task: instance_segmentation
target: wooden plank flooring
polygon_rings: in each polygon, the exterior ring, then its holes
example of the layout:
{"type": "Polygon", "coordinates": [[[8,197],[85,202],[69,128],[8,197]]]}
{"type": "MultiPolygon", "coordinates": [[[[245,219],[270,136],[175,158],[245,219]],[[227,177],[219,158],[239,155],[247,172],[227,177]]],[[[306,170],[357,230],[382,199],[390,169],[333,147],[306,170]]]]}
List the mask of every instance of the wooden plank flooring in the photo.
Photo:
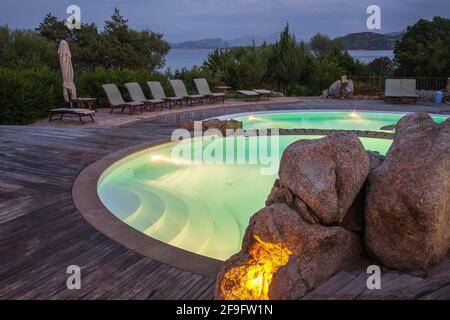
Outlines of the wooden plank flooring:
{"type": "MultiPolygon", "coordinates": [[[[72,184],[79,172],[88,165],[106,155],[132,145],[168,137],[179,122],[187,117],[197,120],[231,113],[273,110],[316,109],[345,109],[364,110],[379,109],[381,105],[389,110],[436,111],[432,106],[384,106],[380,101],[347,101],[308,99],[295,105],[274,105],[226,108],[185,113],[167,117],[163,120],[154,120],[129,124],[123,127],[106,129],[92,128],[66,128],[55,125],[49,126],[0,126],[0,299],[209,299],[213,297],[214,279],[183,271],[142,256],[109,239],[89,225],[78,212],[71,199],[72,184]],[[71,263],[82,267],[82,290],[66,290],[66,269],[71,263]]],[[[449,297],[449,274],[439,273],[434,279],[412,283],[403,291],[391,293],[393,299],[402,296],[427,299],[449,297]]],[[[318,288],[310,297],[318,296],[329,298],[331,291],[344,298],[364,298],[360,283],[354,283],[363,276],[356,274],[343,274],[349,281],[332,282],[343,275],[338,273],[325,287],[334,287],[328,291],[318,288]]]]}

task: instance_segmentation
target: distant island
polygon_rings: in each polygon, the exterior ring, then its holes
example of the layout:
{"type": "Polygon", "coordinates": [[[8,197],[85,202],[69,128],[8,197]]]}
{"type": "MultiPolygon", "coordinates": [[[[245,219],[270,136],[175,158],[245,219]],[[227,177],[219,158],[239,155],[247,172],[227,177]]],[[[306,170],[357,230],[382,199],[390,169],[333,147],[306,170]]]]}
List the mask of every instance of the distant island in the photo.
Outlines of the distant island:
{"type": "Polygon", "coordinates": [[[404,32],[399,32],[384,34],[375,33],[371,32],[362,32],[360,33],[352,33],[340,38],[344,41],[346,46],[347,50],[392,50],[395,46],[395,42],[401,38],[404,32]]]}
{"type": "Polygon", "coordinates": [[[254,43],[256,46],[260,46],[264,43],[270,44],[275,43],[279,36],[278,32],[273,34],[265,37],[251,36],[253,35],[233,39],[229,40],[224,40],[219,38],[196,40],[198,41],[189,41],[177,43],[171,43],[171,48],[176,49],[209,49],[224,48],[239,47],[250,46],[254,43]]]}
{"type": "Polygon", "coordinates": [[[206,49],[225,48],[230,47],[230,46],[228,42],[223,40],[223,39],[218,38],[216,39],[205,39],[194,41],[189,41],[178,43],[171,43],[170,45],[172,49],[206,49]]]}
{"type": "MultiPolygon", "coordinates": [[[[347,50],[391,50],[395,47],[395,42],[400,39],[404,32],[397,32],[385,34],[370,32],[361,32],[359,33],[352,33],[339,38],[343,40],[346,46],[347,50]]],[[[189,41],[177,43],[171,43],[171,49],[208,49],[223,48],[247,46],[254,44],[259,47],[264,43],[271,44],[275,42],[278,37],[278,34],[273,34],[266,37],[249,36],[230,40],[224,40],[219,38],[211,39],[205,39],[194,41],[189,41]]]]}

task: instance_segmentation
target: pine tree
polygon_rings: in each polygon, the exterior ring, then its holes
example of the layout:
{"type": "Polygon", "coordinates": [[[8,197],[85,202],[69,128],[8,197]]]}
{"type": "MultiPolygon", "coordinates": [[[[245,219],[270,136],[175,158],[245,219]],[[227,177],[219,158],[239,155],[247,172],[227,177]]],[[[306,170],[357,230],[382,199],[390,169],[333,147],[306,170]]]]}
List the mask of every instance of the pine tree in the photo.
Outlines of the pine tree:
{"type": "Polygon", "coordinates": [[[43,20],[35,30],[41,35],[50,40],[56,42],[63,40],[67,40],[69,37],[69,30],[63,21],[59,21],[57,17],[50,13],[48,13],[43,20]]]}
{"type": "Polygon", "coordinates": [[[115,6],[114,12],[110,19],[105,21],[105,25],[104,30],[105,33],[113,33],[124,32],[128,31],[128,20],[123,17],[120,13],[119,9],[115,6]]]}
{"type": "Polygon", "coordinates": [[[295,35],[290,33],[289,24],[286,24],[285,28],[281,34],[279,39],[273,46],[273,50],[271,58],[269,60],[270,71],[269,72],[272,78],[273,82],[277,85],[279,90],[287,92],[290,85],[300,79],[302,68],[302,59],[305,54],[305,49],[297,44],[295,35]]]}

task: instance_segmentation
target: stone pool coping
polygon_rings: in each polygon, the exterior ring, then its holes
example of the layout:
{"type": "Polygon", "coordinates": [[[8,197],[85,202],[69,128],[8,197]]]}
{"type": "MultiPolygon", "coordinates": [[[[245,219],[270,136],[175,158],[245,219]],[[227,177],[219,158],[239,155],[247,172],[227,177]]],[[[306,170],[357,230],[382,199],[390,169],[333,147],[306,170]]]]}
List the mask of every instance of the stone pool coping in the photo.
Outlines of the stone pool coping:
{"type": "Polygon", "coordinates": [[[168,244],[146,235],[130,226],[118,218],[104,206],[98,195],[97,188],[99,180],[104,171],[118,161],[130,155],[143,150],[172,142],[167,139],[162,139],[153,142],[140,144],[120,150],[102,158],[87,167],[78,175],[73,184],[72,191],[72,198],[75,205],[81,214],[93,227],[113,240],[138,253],[174,267],[187,271],[206,276],[211,278],[215,278],[223,262],[219,260],[193,253],[168,244]]]}
{"type": "Polygon", "coordinates": [[[39,120],[32,124],[32,126],[43,125],[48,125],[56,127],[68,127],[91,128],[115,128],[127,126],[134,123],[145,122],[164,117],[180,115],[189,112],[198,112],[222,109],[232,109],[240,107],[271,106],[269,105],[291,105],[301,103],[301,99],[297,97],[274,97],[269,100],[256,100],[250,101],[243,99],[227,99],[225,103],[206,104],[197,106],[183,106],[183,108],[176,107],[170,109],[154,110],[150,112],[146,111],[143,113],[134,113],[132,114],[115,112],[110,115],[110,108],[95,108],[95,122],[87,122],[80,126],[78,118],[68,118],[63,121],[56,121],[48,122],[48,117],[39,120]]]}
{"type": "MultiPolygon", "coordinates": [[[[72,199],[79,212],[92,226],[113,240],[138,253],[174,267],[211,278],[215,278],[224,261],[204,256],[176,247],[155,239],[133,228],[118,218],[104,206],[98,195],[97,186],[102,174],[111,166],[118,161],[137,152],[171,142],[170,139],[161,139],[155,141],[142,143],[117,151],[98,160],[82,170],[73,183],[72,192],[72,199]]],[[[279,129],[279,135],[325,135],[336,132],[354,133],[360,137],[384,139],[393,139],[394,133],[370,131],[344,130],[300,129],[279,129]]]]}

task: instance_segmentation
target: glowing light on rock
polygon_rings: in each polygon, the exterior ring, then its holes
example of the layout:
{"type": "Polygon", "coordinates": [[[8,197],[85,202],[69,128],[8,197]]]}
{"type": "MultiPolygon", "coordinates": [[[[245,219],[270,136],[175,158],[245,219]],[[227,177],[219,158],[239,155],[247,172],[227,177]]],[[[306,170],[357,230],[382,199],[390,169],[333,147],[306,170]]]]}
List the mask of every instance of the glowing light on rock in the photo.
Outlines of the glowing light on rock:
{"type": "Polygon", "coordinates": [[[292,252],[283,244],[279,244],[262,241],[258,236],[255,236],[255,242],[252,246],[249,251],[251,258],[245,265],[231,269],[225,275],[220,286],[224,299],[229,300],[269,300],[269,289],[272,279],[273,274],[276,273],[279,268],[287,263],[292,252]]]}

